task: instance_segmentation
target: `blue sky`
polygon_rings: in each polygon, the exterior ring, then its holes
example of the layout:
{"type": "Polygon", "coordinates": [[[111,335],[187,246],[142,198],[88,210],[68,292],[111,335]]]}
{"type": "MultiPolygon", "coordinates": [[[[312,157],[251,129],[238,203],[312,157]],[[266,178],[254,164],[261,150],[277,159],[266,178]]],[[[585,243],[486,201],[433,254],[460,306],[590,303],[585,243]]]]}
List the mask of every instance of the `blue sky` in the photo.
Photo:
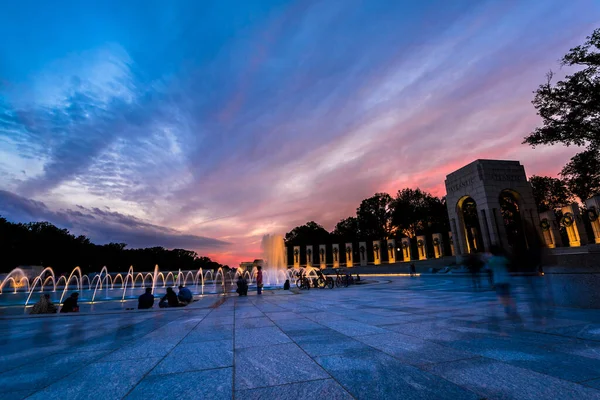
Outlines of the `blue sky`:
{"type": "Polygon", "coordinates": [[[190,248],[229,263],[257,255],[262,233],[286,231],[313,218],[331,229],[336,222],[352,213],[360,201],[376,192],[419,186],[442,196],[444,175],[477,158],[521,159],[529,174],[556,174],[575,150],[558,147],[531,149],[520,142],[540,121],[530,103],[533,92],[549,69],[559,70],[558,59],[598,27],[600,4],[594,1],[379,1],[240,1],[14,2],[4,5],[0,20],[0,132],[0,214],[14,221],[49,220],[99,242],[126,241],[132,246],[159,245],[190,248]]]}

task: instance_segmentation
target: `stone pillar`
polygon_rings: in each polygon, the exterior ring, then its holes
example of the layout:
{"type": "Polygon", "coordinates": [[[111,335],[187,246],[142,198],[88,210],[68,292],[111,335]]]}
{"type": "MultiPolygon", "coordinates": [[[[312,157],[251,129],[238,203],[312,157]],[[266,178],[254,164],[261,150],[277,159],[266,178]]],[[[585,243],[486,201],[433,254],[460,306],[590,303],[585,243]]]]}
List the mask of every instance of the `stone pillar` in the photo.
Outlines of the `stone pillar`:
{"type": "Polygon", "coordinates": [[[540,214],[540,226],[544,243],[548,248],[554,248],[562,246],[562,239],[558,227],[556,220],[554,211],[547,211],[540,214]]]}
{"type": "Polygon", "coordinates": [[[378,241],[373,241],[373,246],[374,264],[376,265],[380,265],[381,263],[381,241],[377,240],[378,241]]]}
{"type": "Polygon", "coordinates": [[[426,240],[425,236],[417,236],[417,241],[418,259],[421,260],[425,260],[427,259],[426,248],[426,240]]]}
{"type": "Polygon", "coordinates": [[[444,256],[444,250],[442,234],[438,233],[436,233],[432,235],[433,239],[433,243],[434,257],[436,258],[440,258],[444,256]]]}
{"type": "Polygon", "coordinates": [[[569,247],[577,247],[587,244],[587,236],[582,222],[578,205],[574,203],[570,205],[562,208],[563,217],[562,217],[560,222],[566,229],[569,240],[569,247]]]}
{"type": "Polygon", "coordinates": [[[594,236],[594,240],[596,244],[600,244],[600,196],[595,196],[585,201],[586,206],[587,210],[586,212],[591,224],[594,236]]]}
{"type": "Polygon", "coordinates": [[[339,244],[332,244],[333,267],[334,268],[339,268],[340,266],[340,253],[339,244]]]}
{"type": "Polygon", "coordinates": [[[451,225],[453,228],[453,233],[455,248],[457,251],[457,256],[463,254],[467,254],[469,251],[469,245],[467,244],[468,240],[467,235],[467,231],[463,220],[460,214],[458,220],[452,220],[451,225]]]}
{"type": "MultiPolygon", "coordinates": [[[[487,252],[489,252],[491,248],[491,238],[490,227],[488,223],[487,215],[490,211],[485,209],[479,209],[479,221],[481,229],[482,229],[481,236],[483,240],[483,249],[487,252]]],[[[478,248],[479,251],[483,250],[478,248]]]]}
{"type": "Polygon", "coordinates": [[[454,246],[453,235],[451,230],[449,233],[448,231],[449,237],[449,243],[451,254],[451,256],[455,256],[456,254],[456,252],[454,246]]]}
{"type": "Polygon", "coordinates": [[[306,253],[307,267],[313,267],[314,260],[313,259],[313,246],[311,245],[307,245],[306,248],[306,253]]]}
{"type": "Polygon", "coordinates": [[[387,242],[388,261],[391,265],[392,264],[396,262],[396,244],[394,239],[388,239],[387,242]]]}
{"type": "Polygon", "coordinates": [[[353,247],[352,243],[346,243],[345,245],[346,263],[346,267],[353,267],[353,247]]]}
{"type": "Polygon", "coordinates": [[[327,265],[326,264],[326,245],[319,245],[319,261],[320,269],[325,269],[327,265]]]}
{"type": "Polygon", "coordinates": [[[366,266],[368,261],[367,252],[367,246],[366,242],[359,242],[359,258],[360,266],[366,266]]]}
{"type": "Polygon", "coordinates": [[[300,266],[300,246],[294,246],[293,249],[293,264],[294,268],[299,268],[300,266]]]}
{"type": "Polygon", "coordinates": [[[408,238],[402,238],[401,241],[403,260],[405,262],[410,262],[411,260],[411,252],[410,239],[408,238]]]}
{"type": "Polygon", "coordinates": [[[288,261],[288,247],[286,246],[283,248],[285,249],[284,252],[284,264],[286,267],[287,268],[289,266],[288,261]]]}

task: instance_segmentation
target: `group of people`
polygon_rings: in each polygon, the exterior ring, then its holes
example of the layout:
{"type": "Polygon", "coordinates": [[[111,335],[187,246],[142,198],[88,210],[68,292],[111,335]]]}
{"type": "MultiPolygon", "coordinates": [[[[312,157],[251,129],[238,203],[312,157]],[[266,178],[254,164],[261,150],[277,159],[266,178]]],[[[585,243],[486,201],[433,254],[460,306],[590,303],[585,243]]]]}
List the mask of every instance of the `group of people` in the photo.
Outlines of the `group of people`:
{"type": "MultiPolygon", "coordinates": [[[[159,308],[174,307],[183,307],[193,302],[193,295],[187,287],[180,285],[178,295],[171,287],[167,288],[166,293],[161,299],[159,303],[159,308]]],[[[39,301],[32,307],[30,314],[53,314],[58,312],[58,307],[52,302],[49,294],[42,294],[39,301]]],[[[80,312],[78,302],[79,293],[74,292],[66,299],[60,309],[60,313],[80,312]]],[[[150,309],[154,306],[155,297],[152,293],[152,288],[146,288],[145,293],[138,297],[138,309],[150,309]]]]}
{"type": "MultiPolygon", "coordinates": [[[[248,292],[248,288],[249,286],[247,281],[244,276],[244,274],[240,274],[236,283],[237,287],[236,292],[241,296],[247,296],[248,292]]],[[[257,266],[256,281],[257,291],[257,295],[261,295],[263,287],[263,275],[261,266],[257,266]]],[[[289,287],[289,281],[288,284],[289,287]]]]}
{"type": "MultiPolygon", "coordinates": [[[[172,287],[168,287],[166,290],[166,294],[161,299],[159,303],[159,308],[183,307],[193,302],[193,295],[187,287],[180,285],[179,288],[179,293],[176,294],[172,287]]],[[[138,309],[150,309],[154,306],[155,297],[152,293],[152,288],[146,288],[145,293],[138,297],[138,309]]]]}
{"type": "MultiPolygon", "coordinates": [[[[52,302],[49,294],[42,294],[39,301],[35,303],[30,312],[31,315],[40,314],[53,314],[58,312],[58,307],[52,302]]],[[[62,313],[79,312],[79,306],[77,302],[78,301],[79,293],[75,292],[70,295],[65,301],[59,312],[62,313]]]]}

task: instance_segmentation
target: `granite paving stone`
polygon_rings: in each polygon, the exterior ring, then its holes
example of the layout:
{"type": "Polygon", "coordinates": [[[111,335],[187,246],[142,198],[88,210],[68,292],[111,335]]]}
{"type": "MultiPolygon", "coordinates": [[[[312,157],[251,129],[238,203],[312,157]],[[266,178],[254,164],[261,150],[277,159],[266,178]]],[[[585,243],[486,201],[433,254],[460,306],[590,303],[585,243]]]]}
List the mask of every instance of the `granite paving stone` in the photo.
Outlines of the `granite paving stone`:
{"type": "Polygon", "coordinates": [[[551,307],[545,318],[533,317],[526,282],[515,279],[515,290],[522,321],[507,321],[493,291],[472,292],[469,277],[450,276],[407,278],[372,278],[365,275],[366,284],[355,287],[304,291],[267,291],[260,297],[253,293],[247,297],[206,295],[185,309],[124,310],[75,315],[32,316],[22,315],[0,315],[0,398],[92,398],[97,399],[144,398],[247,398],[348,398],[389,399],[393,398],[512,399],[600,399],[600,311],[551,307]]]}
{"type": "Polygon", "coordinates": [[[388,333],[386,334],[370,335],[356,337],[357,340],[388,354],[393,356],[398,359],[407,364],[414,365],[419,365],[451,361],[475,357],[479,356],[466,351],[462,351],[413,337],[396,333],[388,333]]]}
{"type": "Polygon", "coordinates": [[[193,330],[188,333],[187,336],[182,339],[181,344],[196,343],[200,342],[230,339],[233,340],[233,325],[207,325],[202,323],[193,330]]]}
{"type": "Polygon", "coordinates": [[[158,374],[177,373],[189,371],[227,367],[233,366],[233,349],[232,340],[223,340],[219,341],[209,341],[196,343],[182,344],[172,350],[150,373],[152,375],[158,374]]]}
{"type": "Polygon", "coordinates": [[[57,354],[49,356],[35,362],[0,374],[0,392],[20,391],[25,388],[30,389],[40,389],[59,379],[63,378],[89,363],[98,359],[107,353],[105,352],[80,352],[82,353],[57,354]]]}
{"type": "Polygon", "coordinates": [[[237,349],[235,355],[236,372],[235,377],[235,386],[236,390],[264,387],[320,379],[331,377],[303,351],[296,344],[271,345],[262,347],[256,347],[237,349]]]}
{"type": "Polygon", "coordinates": [[[534,400],[545,399],[600,399],[600,391],[550,376],[510,365],[498,361],[482,358],[466,360],[438,364],[427,368],[429,372],[440,376],[458,385],[468,388],[486,398],[534,400]]]}
{"type": "Polygon", "coordinates": [[[291,399],[317,399],[340,400],[350,400],[354,398],[342,387],[332,379],[320,380],[274,386],[262,388],[236,391],[236,398],[247,400],[268,400],[291,399]]]}
{"type": "Polygon", "coordinates": [[[286,335],[277,327],[264,327],[266,328],[244,329],[236,330],[235,339],[235,348],[238,349],[250,347],[259,347],[264,348],[273,345],[291,342],[290,338],[286,335]]]}
{"type": "Polygon", "coordinates": [[[220,369],[188,372],[178,374],[158,375],[150,375],[144,378],[129,394],[125,399],[132,400],[164,399],[173,398],[180,400],[194,400],[199,399],[230,400],[232,397],[232,385],[231,380],[232,372],[232,368],[224,368],[220,369]]]}
{"type": "Polygon", "coordinates": [[[316,357],[315,360],[355,397],[359,399],[370,399],[374,398],[383,399],[397,398],[406,399],[480,399],[476,394],[438,377],[413,367],[403,364],[395,358],[376,350],[369,350],[354,354],[345,354],[316,357]]]}
{"type": "Polygon", "coordinates": [[[110,362],[98,362],[92,363],[64,379],[54,383],[43,390],[37,392],[28,399],[47,399],[76,400],[84,397],[92,399],[119,399],[126,395],[137,383],[143,376],[159,362],[161,358],[145,358],[142,363],[138,360],[129,360],[110,362]],[[98,380],[99,375],[103,378],[98,380]]]}

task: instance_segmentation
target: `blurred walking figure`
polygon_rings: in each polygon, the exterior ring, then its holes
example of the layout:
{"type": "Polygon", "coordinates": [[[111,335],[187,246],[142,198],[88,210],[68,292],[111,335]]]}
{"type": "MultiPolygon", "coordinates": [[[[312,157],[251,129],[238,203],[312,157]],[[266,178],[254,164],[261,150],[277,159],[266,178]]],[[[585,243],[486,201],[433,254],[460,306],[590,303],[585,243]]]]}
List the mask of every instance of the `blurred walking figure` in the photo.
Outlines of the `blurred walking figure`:
{"type": "Polygon", "coordinates": [[[504,307],[505,313],[512,318],[519,318],[517,311],[516,304],[511,293],[511,279],[508,270],[508,260],[504,255],[501,249],[497,246],[492,246],[491,251],[491,256],[487,263],[488,268],[492,271],[493,284],[500,302],[504,307]]]}
{"type": "Polygon", "coordinates": [[[410,276],[413,277],[414,277],[416,272],[416,268],[413,262],[412,264],[411,262],[410,267],[410,276]]]}
{"type": "Polygon", "coordinates": [[[465,265],[469,271],[471,275],[473,287],[474,291],[478,291],[481,290],[480,272],[484,265],[484,263],[480,255],[474,253],[470,253],[467,257],[465,261],[465,265]]]}

